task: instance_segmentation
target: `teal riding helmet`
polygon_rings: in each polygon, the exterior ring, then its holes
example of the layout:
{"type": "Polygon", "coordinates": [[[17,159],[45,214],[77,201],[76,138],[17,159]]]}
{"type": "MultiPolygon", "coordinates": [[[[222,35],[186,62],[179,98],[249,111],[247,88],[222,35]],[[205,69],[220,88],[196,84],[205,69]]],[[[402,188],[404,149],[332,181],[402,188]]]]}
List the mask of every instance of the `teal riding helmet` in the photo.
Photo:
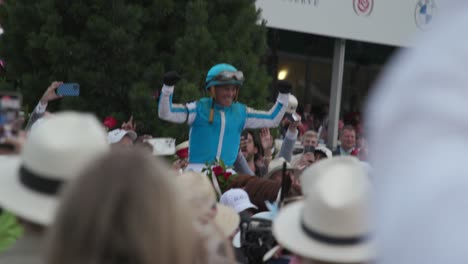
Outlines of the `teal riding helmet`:
{"type": "Polygon", "coordinates": [[[209,87],[219,85],[232,84],[241,86],[244,80],[243,73],[239,71],[233,66],[229,64],[223,63],[222,64],[218,64],[214,66],[208,71],[207,76],[205,80],[205,89],[209,89],[209,87]]]}

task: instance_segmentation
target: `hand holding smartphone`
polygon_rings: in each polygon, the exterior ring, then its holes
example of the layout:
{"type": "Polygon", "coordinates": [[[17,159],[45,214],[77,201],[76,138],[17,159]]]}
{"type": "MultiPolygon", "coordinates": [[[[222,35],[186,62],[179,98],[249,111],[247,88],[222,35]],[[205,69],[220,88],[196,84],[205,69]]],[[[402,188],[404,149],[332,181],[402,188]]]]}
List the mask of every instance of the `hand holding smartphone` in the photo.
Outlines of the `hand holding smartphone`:
{"type": "Polygon", "coordinates": [[[79,96],[80,92],[80,85],[77,83],[63,83],[55,90],[56,94],[60,96],[79,96]]]}

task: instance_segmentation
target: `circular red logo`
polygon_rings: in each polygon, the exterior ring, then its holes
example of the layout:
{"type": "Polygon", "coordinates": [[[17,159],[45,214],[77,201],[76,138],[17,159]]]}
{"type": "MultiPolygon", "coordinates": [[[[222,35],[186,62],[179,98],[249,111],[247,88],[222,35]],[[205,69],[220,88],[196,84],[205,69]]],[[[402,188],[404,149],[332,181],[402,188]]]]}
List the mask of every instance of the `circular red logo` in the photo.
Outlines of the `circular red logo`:
{"type": "Polygon", "coordinates": [[[356,14],[360,16],[369,16],[372,12],[374,4],[374,0],[353,0],[353,7],[356,14]]]}

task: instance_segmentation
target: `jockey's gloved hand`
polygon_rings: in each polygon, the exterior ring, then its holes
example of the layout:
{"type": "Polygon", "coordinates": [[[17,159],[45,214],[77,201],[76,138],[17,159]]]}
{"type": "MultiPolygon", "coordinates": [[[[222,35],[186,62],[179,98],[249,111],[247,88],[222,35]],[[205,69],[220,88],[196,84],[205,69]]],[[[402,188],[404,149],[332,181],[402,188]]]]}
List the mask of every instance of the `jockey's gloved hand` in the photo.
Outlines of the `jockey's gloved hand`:
{"type": "Polygon", "coordinates": [[[288,81],[280,80],[278,81],[277,82],[277,90],[281,93],[289,93],[291,92],[292,88],[291,84],[288,81]]]}
{"type": "Polygon", "coordinates": [[[169,86],[173,86],[181,79],[180,75],[177,72],[173,71],[169,71],[171,72],[166,72],[164,75],[164,80],[163,78],[164,85],[169,86]]]}

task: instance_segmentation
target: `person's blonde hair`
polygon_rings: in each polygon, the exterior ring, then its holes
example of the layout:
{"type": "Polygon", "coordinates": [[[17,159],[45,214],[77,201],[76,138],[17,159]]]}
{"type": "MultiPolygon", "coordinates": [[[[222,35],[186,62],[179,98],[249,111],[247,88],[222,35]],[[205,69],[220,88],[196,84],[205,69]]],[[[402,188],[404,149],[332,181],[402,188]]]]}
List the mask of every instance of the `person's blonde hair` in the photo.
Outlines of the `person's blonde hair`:
{"type": "Polygon", "coordinates": [[[198,248],[198,236],[192,223],[189,208],[179,196],[180,192],[171,175],[168,167],[153,158],[137,151],[117,150],[98,160],[80,176],[67,192],[50,235],[46,263],[51,264],[104,264],[135,263],[139,264],[160,263],[183,264],[201,262],[195,260],[202,254],[198,248]]]}
{"type": "Polygon", "coordinates": [[[302,137],[303,139],[308,138],[318,138],[318,133],[316,131],[312,130],[309,130],[305,132],[302,137]]]}
{"type": "Polygon", "coordinates": [[[206,175],[191,171],[184,173],[177,177],[177,182],[182,190],[186,190],[181,193],[181,194],[187,201],[190,205],[190,209],[194,212],[193,213],[196,217],[201,220],[205,220],[210,211],[212,206],[216,204],[216,194],[212,186],[206,175]]]}
{"type": "Polygon", "coordinates": [[[198,232],[202,236],[206,254],[205,259],[206,263],[234,263],[234,254],[229,240],[226,240],[221,229],[213,220],[213,208],[217,203],[215,191],[211,183],[205,174],[189,171],[177,177],[177,181],[182,190],[181,195],[189,205],[192,212],[193,220],[195,222],[198,232]]]}

